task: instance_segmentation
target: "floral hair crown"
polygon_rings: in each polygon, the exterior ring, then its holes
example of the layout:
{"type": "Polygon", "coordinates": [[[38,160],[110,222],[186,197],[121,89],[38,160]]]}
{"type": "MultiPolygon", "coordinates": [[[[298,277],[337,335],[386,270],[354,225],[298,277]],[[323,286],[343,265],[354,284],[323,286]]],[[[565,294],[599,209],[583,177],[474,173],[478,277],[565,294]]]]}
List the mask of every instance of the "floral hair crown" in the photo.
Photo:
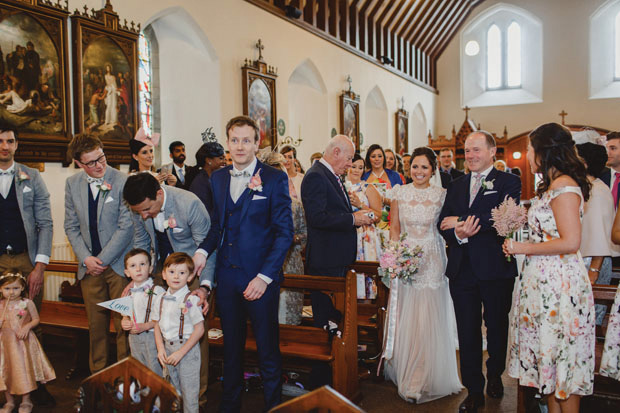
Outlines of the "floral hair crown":
{"type": "Polygon", "coordinates": [[[25,281],[26,281],[25,277],[22,274],[18,273],[7,273],[0,276],[0,281],[1,281],[6,278],[11,277],[16,277],[20,278],[25,281]]]}

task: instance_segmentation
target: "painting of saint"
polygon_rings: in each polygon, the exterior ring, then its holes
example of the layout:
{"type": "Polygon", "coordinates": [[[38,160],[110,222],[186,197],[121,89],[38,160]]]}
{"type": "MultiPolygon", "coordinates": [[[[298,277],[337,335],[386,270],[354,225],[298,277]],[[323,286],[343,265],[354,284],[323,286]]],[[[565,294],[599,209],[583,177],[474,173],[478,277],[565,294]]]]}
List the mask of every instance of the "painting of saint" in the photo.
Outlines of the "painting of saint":
{"type": "Polygon", "coordinates": [[[88,44],[84,52],[82,61],[83,109],[84,129],[98,136],[102,139],[114,139],[129,140],[134,136],[134,126],[131,115],[134,109],[130,91],[132,83],[129,74],[131,70],[127,58],[118,45],[112,40],[106,37],[101,37],[88,44]]]}
{"type": "Polygon", "coordinates": [[[407,150],[407,128],[405,124],[405,122],[403,118],[399,118],[398,123],[398,139],[397,152],[402,156],[407,150]]]}
{"type": "Polygon", "coordinates": [[[260,79],[255,79],[250,86],[248,94],[248,115],[256,122],[259,129],[259,147],[262,148],[274,145],[272,122],[272,103],[270,91],[264,81],[260,79]]]}
{"type": "Polygon", "coordinates": [[[65,99],[62,79],[60,71],[61,56],[52,39],[39,23],[28,14],[23,12],[10,15],[0,21],[0,118],[17,127],[24,133],[51,135],[63,135],[66,131],[64,116],[65,99]]]}
{"type": "Polygon", "coordinates": [[[358,142],[357,135],[357,128],[356,126],[357,122],[356,113],[356,109],[353,104],[349,102],[345,102],[344,109],[344,134],[350,137],[353,142],[358,142]]]}

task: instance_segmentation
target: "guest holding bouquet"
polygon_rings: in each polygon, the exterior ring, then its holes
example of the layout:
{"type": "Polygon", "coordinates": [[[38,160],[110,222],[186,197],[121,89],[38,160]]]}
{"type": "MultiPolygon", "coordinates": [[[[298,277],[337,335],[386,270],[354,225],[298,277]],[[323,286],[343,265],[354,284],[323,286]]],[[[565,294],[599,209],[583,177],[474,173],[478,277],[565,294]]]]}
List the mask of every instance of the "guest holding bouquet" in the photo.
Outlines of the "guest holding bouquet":
{"type": "Polygon", "coordinates": [[[537,195],[528,212],[528,223],[530,231],[530,242],[526,243],[505,240],[503,247],[505,254],[526,254],[525,264],[513,298],[514,306],[511,331],[509,374],[529,389],[528,394],[536,392],[546,395],[550,413],[579,412],[580,396],[592,394],[594,373],[595,316],[593,296],[588,273],[579,253],[582,229],[581,220],[584,204],[590,197],[591,185],[586,176],[586,168],[577,154],[571,133],[560,124],[550,123],[539,127],[530,134],[527,157],[533,173],[541,173],[542,179],[537,188],[537,195]]]}
{"type": "Polygon", "coordinates": [[[392,191],[390,237],[393,242],[401,240],[413,249],[412,262],[419,261],[418,268],[413,277],[393,278],[384,343],[385,376],[398,386],[399,395],[407,401],[421,403],[437,399],[460,391],[462,387],[458,376],[456,358],[455,316],[445,271],[447,261],[444,242],[437,228],[437,224],[446,194],[438,178],[437,161],[434,153],[430,148],[422,147],[414,150],[411,161],[411,175],[413,182],[404,186],[396,185],[392,191]],[[413,246],[421,247],[421,257],[413,246]]]}
{"type": "MultiPolygon", "coordinates": [[[[353,210],[368,209],[372,210],[375,216],[375,222],[378,222],[381,215],[382,206],[381,201],[381,196],[374,186],[369,184],[361,179],[364,172],[364,161],[359,154],[355,154],[352,161],[352,165],[347,172],[347,179],[345,184],[353,210]]],[[[374,224],[357,226],[357,261],[377,261],[381,254],[381,242],[374,224]]]]}

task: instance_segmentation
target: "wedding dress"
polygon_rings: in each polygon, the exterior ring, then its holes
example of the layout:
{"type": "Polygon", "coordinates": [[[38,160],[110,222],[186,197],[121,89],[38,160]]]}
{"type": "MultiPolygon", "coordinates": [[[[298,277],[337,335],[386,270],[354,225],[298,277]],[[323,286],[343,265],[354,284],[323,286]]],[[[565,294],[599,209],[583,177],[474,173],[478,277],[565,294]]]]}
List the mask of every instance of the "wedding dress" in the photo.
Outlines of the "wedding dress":
{"type": "Polygon", "coordinates": [[[411,184],[403,186],[396,185],[392,191],[392,199],[398,200],[398,211],[401,233],[406,235],[412,246],[420,245],[424,251],[420,266],[414,280],[410,283],[392,280],[391,299],[397,297],[389,306],[395,321],[392,335],[390,331],[389,320],[386,324],[386,346],[392,347],[391,352],[384,349],[386,378],[394,382],[398,387],[399,395],[406,400],[421,403],[437,399],[447,395],[460,392],[462,386],[458,376],[456,357],[456,324],[453,305],[445,272],[447,261],[444,241],[437,229],[437,223],[446,195],[446,189],[433,185],[423,189],[417,189],[411,184]]]}

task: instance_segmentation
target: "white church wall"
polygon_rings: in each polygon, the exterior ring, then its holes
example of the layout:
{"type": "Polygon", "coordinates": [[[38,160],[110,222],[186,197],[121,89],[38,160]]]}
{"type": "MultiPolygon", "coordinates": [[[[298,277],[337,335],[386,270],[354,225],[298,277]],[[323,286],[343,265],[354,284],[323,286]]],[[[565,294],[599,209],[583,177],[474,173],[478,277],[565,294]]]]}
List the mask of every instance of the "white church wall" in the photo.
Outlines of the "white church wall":
{"type": "MultiPolygon", "coordinates": [[[[549,122],[561,122],[559,114],[563,109],[568,113],[566,124],[587,124],[613,130],[620,129],[617,112],[620,99],[590,99],[588,71],[589,51],[590,16],[603,4],[604,0],[583,1],[579,0],[502,0],[502,2],[512,4],[528,11],[542,21],[543,45],[542,55],[543,77],[543,101],[539,103],[501,106],[478,107],[470,110],[470,118],[487,130],[501,134],[506,124],[510,136],[532,129],[541,124],[549,122]]],[[[435,134],[450,135],[453,123],[457,129],[462,123],[464,115],[461,109],[461,88],[459,72],[460,64],[460,31],[454,37],[438,61],[438,95],[433,119],[429,118],[429,125],[435,125],[435,134]]],[[[477,7],[465,23],[463,27],[489,8],[501,2],[497,0],[487,0],[477,7]]]]}

